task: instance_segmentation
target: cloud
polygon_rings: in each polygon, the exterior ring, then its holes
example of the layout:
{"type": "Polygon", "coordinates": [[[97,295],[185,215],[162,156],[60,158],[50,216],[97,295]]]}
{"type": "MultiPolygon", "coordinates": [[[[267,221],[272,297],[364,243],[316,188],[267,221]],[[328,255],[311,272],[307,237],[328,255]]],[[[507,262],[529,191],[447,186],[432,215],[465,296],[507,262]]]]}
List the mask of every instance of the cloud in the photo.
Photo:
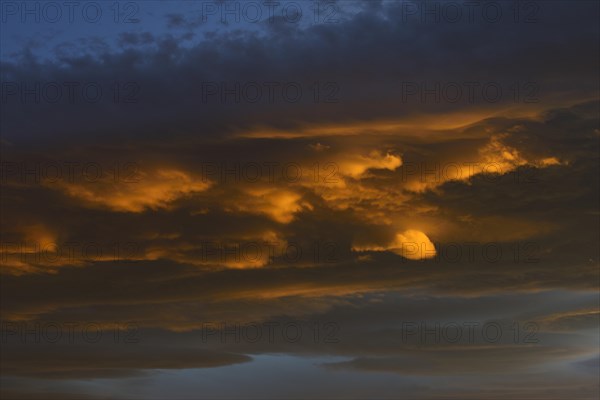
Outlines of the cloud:
{"type": "Polygon", "coordinates": [[[424,375],[428,376],[441,374],[445,376],[462,375],[478,376],[486,374],[502,375],[529,369],[533,365],[559,361],[563,359],[574,359],[579,355],[573,353],[571,349],[547,348],[542,347],[536,348],[500,346],[494,348],[479,348],[435,349],[407,351],[404,357],[357,358],[350,361],[337,363],[328,365],[329,368],[341,369],[345,368],[376,372],[391,372],[406,375],[424,375]]]}
{"type": "MultiPolygon", "coordinates": [[[[11,142],[25,144],[35,137],[39,143],[52,144],[60,137],[73,143],[93,143],[99,137],[116,141],[131,139],[158,140],[166,133],[172,138],[223,137],[261,131],[275,131],[294,136],[307,128],[328,136],[327,126],[349,127],[355,135],[376,131],[380,120],[406,125],[413,134],[422,127],[451,116],[466,123],[501,113],[533,113],[566,101],[573,103],[594,98],[598,60],[594,57],[597,9],[585,2],[575,5],[558,2],[545,5],[543,24],[512,24],[509,36],[497,34],[506,25],[500,24],[489,30],[486,21],[424,24],[411,20],[403,24],[404,3],[389,2],[381,4],[382,12],[375,12],[367,4],[357,3],[348,7],[348,17],[335,24],[286,24],[286,30],[277,24],[267,24],[265,28],[212,30],[208,27],[200,32],[211,35],[208,41],[193,25],[180,35],[183,22],[173,11],[169,23],[179,31],[155,33],[143,31],[120,36],[126,49],[111,47],[104,38],[79,45],[71,40],[62,47],[73,49],[48,57],[36,57],[31,48],[24,48],[22,54],[2,61],[6,116],[2,125],[4,137],[11,142]],[[80,82],[76,100],[70,101],[65,87],[61,102],[21,102],[18,84],[34,87],[49,82],[80,82]],[[427,101],[419,89],[415,95],[407,95],[407,84],[425,89],[457,82],[461,86],[469,82],[479,82],[476,100],[469,100],[467,87],[462,87],[464,95],[460,101],[427,101]],[[206,85],[226,85],[227,91],[250,82],[257,82],[262,95],[259,101],[219,101],[219,94],[206,96],[206,85]],[[523,92],[532,81],[540,88],[536,102],[515,101],[515,85],[523,92]],[[103,96],[99,102],[85,101],[81,88],[90,82],[102,86],[103,96]],[[490,83],[500,86],[504,93],[497,102],[485,101],[481,87],[490,83]],[[281,90],[291,83],[302,89],[302,97],[297,101],[288,101],[281,90]],[[276,82],[276,100],[270,101],[267,82],[276,82]],[[118,104],[113,101],[115,76],[122,95],[118,104]],[[560,32],[549,28],[554,22],[569,28],[560,32]],[[193,33],[199,38],[191,43],[184,38],[193,33]],[[58,133],[53,127],[65,119],[58,133]],[[36,118],[23,119],[24,112],[36,118]],[[573,46],[559,45],[566,40],[573,46]],[[481,67],[465,69],[465,65],[481,67]]],[[[389,127],[392,135],[397,128],[389,127]]]]}
{"type": "Polygon", "coordinates": [[[133,177],[131,182],[116,182],[109,177],[89,184],[82,182],[75,183],[62,181],[52,182],[49,187],[62,191],[69,196],[76,198],[93,207],[106,207],[112,210],[122,212],[142,212],[147,209],[166,208],[179,198],[203,191],[210,187],[210,183],[194,177],[184,171],[169,169],[159,169],[149,172],[140,172],[140,177],[133,177]]]}
{"type": "Polygon", "coordinates": [[[17,346],[13,345],[3,350],[3,357],[1,365],[3,376],[23,376],[50,379],[78,379],[127,377],[150,373],[156,370],[196,368],[211,368],[251,361],[250,357],[213,351],[187,348],[183,349],[151,347],[140,345],[129,345],[117,352],[113,351],[106,345],[102,348],[98,343],[94,346],[89,344],[80,345],[78,349],[74,349],[73,345],[65,344],[61,346],[35,345],[30,344],[25,346],[17,346]],[[33,368],[29,361],[33,359],[37,360],[33,368]],[[55,362],[58,358],[62,359],[60,363],[55,362]]]}
{"type": "Polygon", "coordinates": [[[423,23],[402,13],[415,2],[332,2],[340,8],[339,22],[287,24],[282,18],[249,26],[205,24],[192,3],[167,12],[158,5],[142,15],[157,25],[140,21],[132,32],[110,31],[57,43],[47,31],[41,34],[49,44],[24,41],[22,52],[2,57],[1,251],[0,308],[4,323],[94,322],[107,331],[127,322],[137,324],[143,342],[114,348],[112,343],[84,346],[21,343],[17,334],[2,352],[3,396],[19,396],[18,387],[50,388],[46,394],[76,393],[72,385],[88,379],[114,379],[136,394],[134,378],[176,386],[175,371],[217,367],[225,377],[240,370],[227,368],[250,362],[266,354],[329,358],[317,374],[384,388],[387,375],[424,397],[595,397],[597,390],[592,362],[597,361],[598,207],[597,19],[599,9],[590,2],[546,2],[540,23],[423,23]],[[402,343],[403,322],[498,322],[506,329],[502,342],[419,343],[417,335],[402,343]],[[300,341],[221,342],[218,329],[209,343],[198,340],[205,322],[302,324],[308,333],[300,341]],[[511,326],[536,323],[538,343],[513,343],[511,326]],[[314,320],[337,323],[337,342],[315,342],[314,320]],[[59,102],[47,101],[48,82],[57,82],[64,91],[59,102]],[[502,88],[502,98],[491,102],[480,88],[491,84],[502,88]],[[82,88],[90,83],[103,91],[98,102],[85,97],[82,88]],[[443,98],[450,84],[457,84],[464,94],[457,102],[443,98]],[[474,100],[469,100],[466,84],[475,82],[474,100]],[[64,83],[77,82],[72,100],[64,83]]]}
{"type": "Polygon", "coordinates": [[[359,246],[353,246],[353,250],[361,252],[368,251],[390,251],[411,260],[417,260],[431,258],[436,255],[435,246],[427,236],[426,234],[420,231],[410,229],[396,234],[393,241],[384,246],[371,246],[367,245],[359,246]]]}

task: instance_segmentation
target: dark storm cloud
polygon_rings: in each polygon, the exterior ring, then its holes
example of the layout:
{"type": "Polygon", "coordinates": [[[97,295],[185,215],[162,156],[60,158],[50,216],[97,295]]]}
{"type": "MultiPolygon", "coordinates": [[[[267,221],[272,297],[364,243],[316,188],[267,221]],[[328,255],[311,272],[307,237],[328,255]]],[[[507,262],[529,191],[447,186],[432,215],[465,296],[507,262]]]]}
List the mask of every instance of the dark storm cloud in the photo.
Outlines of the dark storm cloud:
{"type": "Polygon", "coordinates": [[[204,350],[184,349],[178,349],[156,346],[123,346],[117,349],[111,348],[111,344],[104,347],[97,345],[84,345],[79,347],[67,344],[62,346],[34,345],[30,343],[22,346],[17,345],[5,346],[2,363],[2,374],[11,376],[16,375],[53,379],[105,378],[135,376],[151,370],[168,369],[203,368],[210,368],[250,361],[250,357],[204,350]],[[36,360],[35,367],[31,368],[32,360],[36,360]],[[61,363],[56,363],[57,358],[61,359],[61,363]]]}
{"type": "Polygon", "coordinates": [[[178,35],[167,34],[157,37],[148,32],[122,34],[120,43],[129,45],[126,50],[118,51],[104,45],[82,44],[74,54],[66,53],[56,61],[36,60],[25,48],[22,59],[2,62],[4,106],[3,137],[11,143],[32,139],[62,145],[91,140],[122,140],[126,137],[148,138],[163,134],[182,134],[189,138],[216,135],[263,126],[291,131],[300,125],[398,118],[418,112],[428,114],[468,109],[476,111],[528,105],[515,103],[508,86],[533,81],[540,87],[539,100],[552,103],[557,95],[580,98],[594,95],[597,66],[595,47],[597,9],[592,2],[544,2],[543,15],[536,23],[490,23],[480,20],[473,23],[424,23],[403,19],[401,2],[383,4],[385,11],[373,13],[373,5],[336,24],[323,24],[304,27],[288,23],[285,31],[272,31],[277,24],[267,24],[261,32],[224,31],[192,45],[184,45],[178,35]],[[455,82],[497,82],[505,92],[497,103],[486,102],[481,96],[473,103],[426,100],[422,102],[417,94],[403,101],[403,81],[428,84],[455,82]],[[222,105],[217,94],[202,98],[205,82],[224,83],[229,90],[237,84],[276,82],[280,85],[271,104],[266,93],[260,102],[241,101],[237,105],[232,96],[222,105]],[[13,83],[30,88],[39,83],[43,92],[48,82],[58,82],[64,95],[58,104],[32,104],[31,94],[26,105],[20,104],[21,94],[13,83]],[[288,102],[279,90],[289,82],[298,82],[304,93],[297,103],[288,102]],[[96,103],[88,103],[82,96],[82,88],[90,83],[102,86],[104,96],[96,103]],[[64,82],[77,82],[74,104],[70,104],[64,82]],[[320,82],[320,101],[315,104],[312,87],[315,81],[320,82]],[[120,91],[119,104],[114,103],[115,81],[120,91]],[[335,87],[326,87],[327,82],[335,82],[335,87]]]}
{"type": "MultiPolygon", "coordinates": [[[[353,359],[322,367],[387,371],[412,375],[457,375],[502,374],[507,376],[535,371],[542,364],[585,361],[581,368],[591,363],[585,358],[594,355],[593,345],[596,328],[579,329],[559,334],[547,330],[539,316],[558,307],[573,309],[594,304],[593,294],[580,296],[576,301],[566,293],[545,293],[467,298],[402,295],[389,292],[371,296],[349,296],[336,303],[328,302],[328,309],[305,308],[305,315],[295,316],[291,314],[303,306],[301,301],[289,299],[294,305],[288,309],[279,308],[280,317],[243,321],[230,314],[196,311],[196,318],[203,322],[196,329],[179,332],[141,328],[134,331],[121,330],[116,341],[114,329],[104,328],[101,342],[85,342],[82,328],[91,323],[77,321],[77,314],[72,312],[40,321],[41,326],[67,318],[73,328],[68,335],[65,323],[57,323],[64,329],[62,337],[57,343],[35,342],[35,335],[25,330],[34,331],[34,323],[3,325],[3,341],[12,344],[3,358],[3,371],[6,375],[63,379],[75,376],[96,377],[125,376],[149,373],[157,369],[203,368],[242,362],[260,354],[289,354],[299,356],[326,355],[353,359]],[[504,317],[516,307],[521,307],[521,313],[510,318],[504,317]],[[51,361],[62,353],[64,362],[58,367],[51,361]],[[502,331],[499,338],[495,327],[491,330],[482,328],[489,324],[497,326],[502,331]],[[540,328],[533,330],[525,325],[534,323],[540,328]],[[457,342],[457,326],[462,332],[457,342]],[[294,328],[283,331],[290,323],[294,328]],[[298,337],[298,326],[302,333],[298,337]]],[[[37,332],[41,338],[54,337],[54,331],[49,327],[44,334],[37,332]]],[[[88,328],[87,335],[94,338],[97,331],[88,328]]],[[[97,319],[95,327],[104,323],[97,319]]],[[[239,301],[236,307],[245,307],[239,301]]]]}

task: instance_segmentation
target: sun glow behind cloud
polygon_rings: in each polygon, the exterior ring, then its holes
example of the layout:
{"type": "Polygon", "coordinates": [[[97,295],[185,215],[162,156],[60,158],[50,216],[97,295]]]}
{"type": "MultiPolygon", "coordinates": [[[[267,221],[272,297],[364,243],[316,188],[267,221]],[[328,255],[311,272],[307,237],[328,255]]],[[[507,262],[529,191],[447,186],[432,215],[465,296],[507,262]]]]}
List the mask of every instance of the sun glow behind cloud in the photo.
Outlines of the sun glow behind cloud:
{"type": "Polygon", "coordinates": [[[354,245],[352,249],[357,252],[374,251],[390,251],[405,258],[412,260],[419,260],[436,257],[436,250],[434,245],[424,232],[412,229],[407,230],[396,234],[393,240],[383,245],[354,245]]]}

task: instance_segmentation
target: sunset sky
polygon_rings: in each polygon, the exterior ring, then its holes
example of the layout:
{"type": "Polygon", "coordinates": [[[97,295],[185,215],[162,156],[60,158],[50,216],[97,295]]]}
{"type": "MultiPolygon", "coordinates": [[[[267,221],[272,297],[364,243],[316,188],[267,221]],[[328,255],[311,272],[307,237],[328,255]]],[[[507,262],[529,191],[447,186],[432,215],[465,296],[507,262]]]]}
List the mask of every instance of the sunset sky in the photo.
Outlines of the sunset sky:
{"type": "Polygon", "coordinates": [[[598,399],[600,370],[599,237],[599,38],[600,4],[596,1],[257,1],[183,1],[57,2],[0,1],[0,299],[0,399],[598,399]]]}

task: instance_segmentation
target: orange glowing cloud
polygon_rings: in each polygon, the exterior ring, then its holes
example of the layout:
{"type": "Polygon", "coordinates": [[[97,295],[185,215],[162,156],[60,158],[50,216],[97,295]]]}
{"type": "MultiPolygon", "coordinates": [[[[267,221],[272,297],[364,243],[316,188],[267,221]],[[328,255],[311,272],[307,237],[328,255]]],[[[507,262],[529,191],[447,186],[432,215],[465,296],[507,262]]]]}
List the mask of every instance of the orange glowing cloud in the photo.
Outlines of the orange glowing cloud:
{"type": "Polygon", "coordinates": [[[366,156],[358,154],[353,154],[342,157],[336,162],[339,167],[339,171],[342,176],[348,176],[354,178],[360,178],[368,169],[386,169],[392,171],[401,166],[402,162],[401,157],[387,153],[385,155],[378,151],[372,151],[366,156]]]}
{"type": "Polygon", "coordinates": [[[70,196],[81,200],[88,205],[108,208],[114,211],[139,213],[149,209],[167,208],[173,201],[188,195],[204,191],[210,187],[211,183],[195,177],[189,173],[175,169],[157,169],[151,173],[141,171],[137,180],[133,182],[116,182],[109,179],[103,179],[93,182],[54,182],[47,187],[57,188],[70,196]]]}
{"type": "Polygon", "coordinates": [[[414,192],[421,192],[434,189],[449,181],[469,181],[473,176],[481,174],[490,175],[503,175],[514,171],[520,166],[530,166],[538,168],[545,168],[551,166],[564,164],[557,158],[552,156],[538,158],[526,157],[517,149],[505,143],[506,134],[498,134],[490,137],[489,141],[482,147],[478,149],[476,156],[472,157],[453,157],[436,169],[430,171],[431,175],[435,175],[435,179],[423,179],[422,175],[428,171],[421,171],[421,176],[416,175],[405,183],[405,189],[414,192]]]}
{"type": "Polygon", "coordinates": [[[0,246],[1,273],[17,274],[37,272],[42,268],[47,269],[48,266],[63,264],[57,249],[58,235],[50,228],[41,224],[29,224],[31,225],[16,226],[14,232],[11,232],[16,240],[3,240],[0,246]]]}
{"type": "Polygon", "coordinates": [[[313,209],[309,203],[303,201],[300,195],[294,191],[282,188],[280,189],[273,187],[247,187],[243,189],[244,197],[227,203],[226,210],[233,212],[245,212],[265,215],[277,222],[285,224],[290,223],[294,218],[294,214],[303,209],[313,209]]]}
{"type": "Polygon", "coordinates": [[[287,248],[288,242],[275,231],[265,231],[254,235],[243,235],[238,237],[208,240],[200,240],[179,242],[175,240],[165,244],[148,246],[142,259],[149,260],[169,259],[179,263],[203,267],[209,266],[213,268],[222,269],[226,268],[233,269],[245,269],[265,267],[271,263],[273,258],[282,254],[287,248]]]}

